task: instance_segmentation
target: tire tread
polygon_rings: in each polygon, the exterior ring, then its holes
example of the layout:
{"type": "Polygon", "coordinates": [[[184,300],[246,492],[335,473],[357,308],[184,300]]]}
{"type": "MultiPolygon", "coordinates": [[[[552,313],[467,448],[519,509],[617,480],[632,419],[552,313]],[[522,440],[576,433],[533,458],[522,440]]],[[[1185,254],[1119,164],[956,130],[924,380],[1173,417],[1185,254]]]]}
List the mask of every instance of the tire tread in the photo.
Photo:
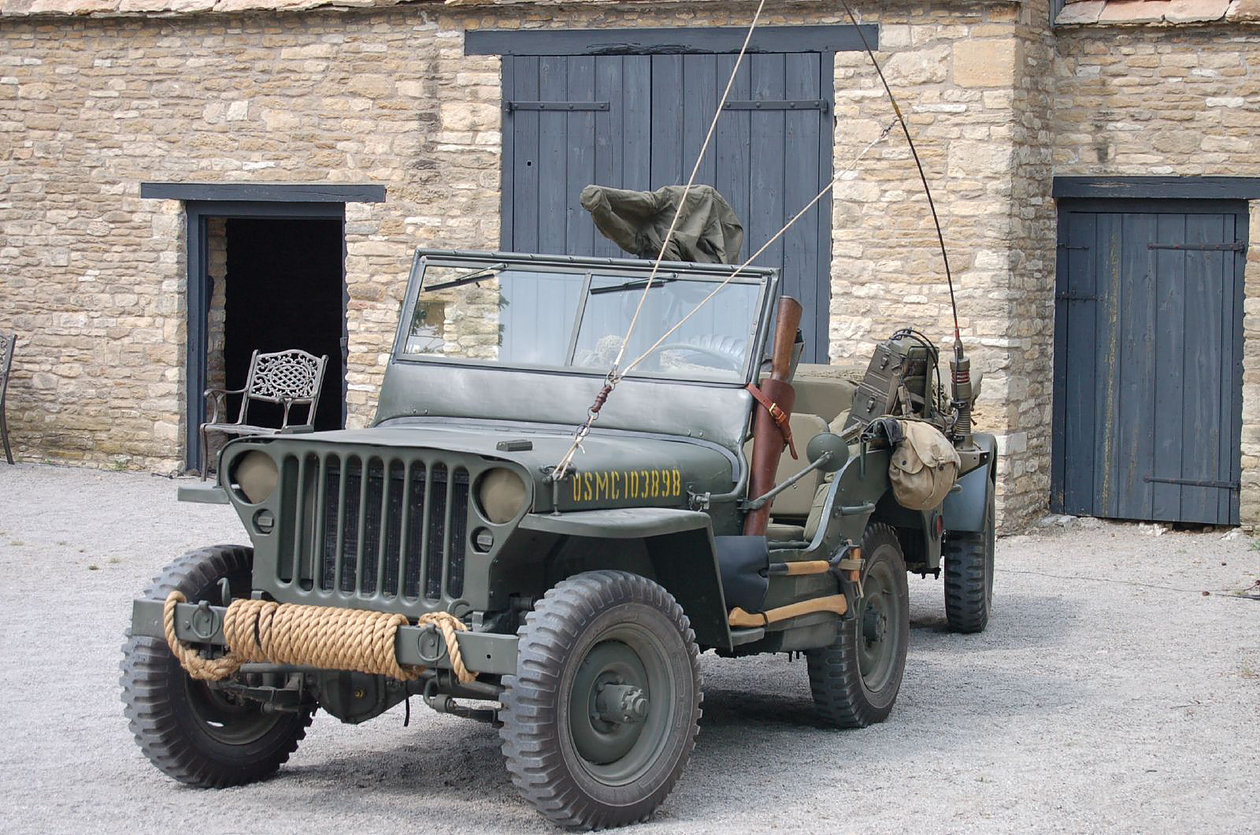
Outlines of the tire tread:
{"type": "MultiPolygon", "coordinates": [[[[225,764],[209,758],[191,742],[172,701],[172,666],[176,663],[164,641],[159,639],[132,635],[128,628],[121,665],[122,702],[129,726],[142,752],[159,770],[181,783],[206,788],[222,788],[257,781],[273,774],[297,748],[313,718],[313,711],[301,711],[288,718],[287,727],[278,724],[275,744],[254,762],[225,764]]],[[[234,545],[219,545],[199,549],[186,553],[167,566],[143,592],[145,598],[162,600],[176,588],[194,600],[219,579],[249,569],[252,562],[252,549],[234,545]]]]}
{"type": "Polygon", "coordinates": [[[597,829],[646,821],[673,788],[694,748],[700,714],[700,685],[697,647],[688,619],[672,596],[657,584],[641,576],[619,571],[603,570],[575,575],[549,589],[520,627],[518,674],[504,677],[504,721],[500,734],[506,766],[515,787],[532,806],[555,824],[572,829],[597,829]],[[553,700],[569,650],[581,639],[581,627],[609,606],[628,601],[644,604],[664,614],[678,630],[687,645],[696,694],[691,725],[678,762],[669,778],[635,811],[607,807],[587,796],[572,779],[555,736],[556,708],[553,700]]]}

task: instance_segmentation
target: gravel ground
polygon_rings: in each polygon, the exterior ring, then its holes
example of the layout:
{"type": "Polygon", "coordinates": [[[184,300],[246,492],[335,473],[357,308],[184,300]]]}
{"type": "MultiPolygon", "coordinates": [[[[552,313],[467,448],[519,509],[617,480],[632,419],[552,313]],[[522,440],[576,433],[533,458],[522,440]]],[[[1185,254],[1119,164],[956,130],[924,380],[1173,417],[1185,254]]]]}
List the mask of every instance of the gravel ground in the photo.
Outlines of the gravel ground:
{"type": "MultiPolygon", "coordinates": [[[[704,655],[705,713],[695,756],[677,789],[643,832],[818,831],[1259,831],[1255,790],[1260,780],[1260,554],[1241,532],[1171,532],[1156,526],[1059,519],[1025,535],[999,539],[994,616],[986,633],[966,637],[945,632],[941,583],[911,577],[912,641],[899,701],[888,723],[859,731],[828,731],[813,724],[804,663],[779,656],[732,661],[704,655]]],[[[488,726],[433,714],[414,699],[411,726],[404,729],[402,706],[360,727],[344,726],[321,712],[298,752],[273,780],[237,789],[208,792],[181,787],[151,768],[132,741],[118,700],[118,662],[131,599],[164,564],[189,548],[245,539],[230,508],[176,503],[174,481],[153,476],[24,464],[0,470],[0,665],[0,828],[11,831],[143,831],[279,832],[554,831],[518,797],[502,767],[496,733],[488,726]]]]}

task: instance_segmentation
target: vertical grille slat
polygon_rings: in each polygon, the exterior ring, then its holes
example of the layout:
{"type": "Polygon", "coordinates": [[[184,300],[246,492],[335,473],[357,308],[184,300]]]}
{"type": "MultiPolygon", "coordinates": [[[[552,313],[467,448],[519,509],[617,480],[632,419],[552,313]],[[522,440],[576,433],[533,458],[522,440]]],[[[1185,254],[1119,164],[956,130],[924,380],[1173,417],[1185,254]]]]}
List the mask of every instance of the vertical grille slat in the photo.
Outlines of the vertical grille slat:
{"type": "Polygon", "coordinates": [[[314,542],[313,546],[309,551],[307,571],[304,577],[304,588],[315,588],[323,574],[322,561],[327,546],[326,526],[324,520],[326,518],[327,492],[329,477],[328,456],[319,456],[315,487],[316,499],[313,511],[318,513],[309,524],[302,522],[302,528],[312,530],[314,542]],[[310,587],[305,585],[308,580],[310,587]]]}
{"type": "Polygon", "coordinates": [[[428,524],[425,551],[425,577],[424,596],[429,600],[440,600],[444,569],[443,561],[433,557],[447,552],[445,535],[449,527],[449,519],[446,514],[449,504],[448,500],[447,469],[444,464],[437,464],[432,468],[431,505],[427,514],[428,524]]]}
{"type": "Polygon", "coordinates": [[[379,547],[381,536],[381,524],[385,514],[385,498],[383,494],[385,483],[383,462],[378,458],[370,458],[367,463],[366,476],[362,481],[360,494],[361,498],[357,545],[357,558],[354,575],[355,582],[354,589],[356,595],[371,594],[376,590],[374,561],[379,560],[379,547]]]}
{"type": "MultiPolygon", "coordinates": [[[[291,552],[284,556],[291,568],[290,581],[301,582],[304,555],[308,553],[311,544],[307,535],[306,526],[299,522],[290,538],[291,552]]],[[[307,474],[307,456],[286,458],[286,468],[290,462],[295,462],[296,469],[294,494],[295,510],[294,518],[299,521],[308,517],[307,474]]]]}
{"type": "Polygon", "coordinates": [[[350,591],[345,586],[344,570],[347,556],[346,541],[357,542],[358,503],[359,492],[357,487],[359,459],[351,457],[339,467],[338,476],[337,503],[327,508],[326,517],[331,524],[333,547],[332,560],[325,560],[325,590],[350,591]]]}
{"type": "Polygon", "coordinates": [[[439,460],[320,453],[297,459],[291,560],[278,581],[344,599],[386,598],[422,610],[463,594],[471,477],[468,468],[439,460]]]}
{"type": "Polygon", "coordinates": [[[451,499],[448,511],[449,527],[448,546],[444,563],[446,567],[444,581],[448,594],[455,599],[463,595],[465,553],[467,538],[467,526],[470,480],[467,470],[457,470],[451,486],[451,499]]]}
{"type": "Polygon", "coordinates": [[[381,513],[379,543],[376,558],[376,570],[372,590],[379,590],[386,595],[396,594],[386,587],[387,569],[393,567],[395,580],[397,575],[397,562],[402,556],[398,534],[403,520],[405,503],[401,499],[404,480],[402,462],[395,460],[390,462],[388,471],[382,483],[382,505],[385,511],[381,513]]]}
{"type": "Polygon", "coordinates": [[[404,578],[403,597],[410,602],[420,599],[420,578],[424,570],[427,548],[426,538],[427,532],[427,519],[429,511],[428,468],[418,462],[409,485],[410,501],[413,509],[410,529],[408,533],[407,570],[404,578]]]}

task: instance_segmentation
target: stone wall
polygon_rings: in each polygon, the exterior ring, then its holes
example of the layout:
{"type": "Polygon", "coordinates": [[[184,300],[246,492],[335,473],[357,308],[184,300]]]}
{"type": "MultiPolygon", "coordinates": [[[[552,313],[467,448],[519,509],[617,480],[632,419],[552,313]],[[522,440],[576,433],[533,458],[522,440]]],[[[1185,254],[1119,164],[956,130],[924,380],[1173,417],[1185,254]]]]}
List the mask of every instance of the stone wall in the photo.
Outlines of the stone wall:
{"type": "MultiPolygon", "coordinates": [[[[119,17],[116,0],[88,0],[91,16],[17,16],[78,0],[0,0],[0,124],[12,139],[0,158],[0,324],[22,334],[10,396],[10,417],[19,456],[171,471],[182,462],[185,322],[184,215],[178,201],[140,200],[139,182],[380,182],[389,190],[386,203],[346,205],[346,253],[349,426],[364,426],[372,415],[414,246],[494,248],[499,240],[500,156],[499,59],[462,54],[467,29],[527,27],[745,26],[754,6],[707,0],[684,4],[491,2],[391,5],[353,10],[232,11],[220,0],[182,5],[168,17],[119,17]]],[[[963,339],[984,382],[976,423],[1001,439],[1000,502],[1006,524],[1036,517],[1048,499],[1055,209],[1048,195],[1053,174],[1256,174],[1256,47],[1238,27],[1049,29],[1047,2],[900,1],[867,5],[865,21],[881,24],[881,59],[906,116],[933,190],[952,264],[963,339]]],[[[836,362],[859,361],[894,328],[913,323],[949,350],[953,324],[935,231],[904,136],[896,126],[844,175],[835,195],[830,350],[836,362]]],[[[891,123],[893,112],[864,54],[837,55],[836,170],[844,170],[891,123]]],[[[847,23],[837,3],[815,2],[772,7],[766,25],[847,23]]],[[[1260,462],[1260,373],[1246,381],[1245,470],[1260,462]]],[[[1260,267],[1253,256],[1248,272],[1247,357],[1259,352],[1260,309],[1252,304],[1260,267]]],[[[1260,519],[1260,477],[1245,476],[1244,516],[1260,519]]],[[[232,10],[260,4],[233,0],[232,10]]]]}
{"type": "MultiPolygon", "coordinates": [[[[1226,24],[1188,27],[1060,28],[1055,66],[1055,173],[1062,175],[1113,175],[1260,176],[1260,45],[1251,29],[1226,24]]],[[[1250,247],[1245,275],[1241,518],[1246,524],[1260,524],[1260,214],[1253,202],[1250,223],[1250,247]]]]}
{"type": "Polygon", "coordinates": [[[461,21],[431,19],[414,7],[365,12],[146,19],[9,19],[0,24],[0,121],[7,133],[0,199],[0,295],[4,325],[23,335],[8,401],[12,434],[19,457],[170,470],[182,461],[186,267],[182,207],[178,202],[139,199],[140,181],[375,182],[387,185],[389,203],[346,206],[350,425],[364,425],[372,411],[414,245],[482,247],[498,243],[498,59],[463,56],[461,21]]]}
{"type": "MultiPolygon", "coordinates": [[[[1050,46],[1045,25],[1049,12],[1043,2],[1023,5],[977,4],[965,9],[920,8],[881,19],[881,50],[887,78],[905,113],[940,215],[953,275],[960,330],[975,372],[984,374],[976,426],[999,436],[999,508],[1005,522],[1030,519],[1044,510],[1049,490],[1053,261],[1053,212],[1049,197],[1050,180],[1048,111],[1050,46]]],[[[945,348],[952,346],[953,324],[941,255],[927,203],[904,134],[896,127],[837,188],[835,204],[831,352],[834,362],[867,356],[874,342],[907,323],[922,329],[945,348]]],[[[865,54],[837,55],[837,171],[843,170],[891,121],[891,109],[865,54]]]]}
{"type": "MultiPolygon", "coordinates": [[[[104,465],[116,460],[150,469],[175,469],[182,457],[183,348],[185,337],[183,216],[179,202],[139,199],[141,181],[278,182],[378,182],[388,186],[387,203],[347,205],[348,374],[349,425],[362,427],[371,417],[413,246],[494,247],[499,239],[499,60],[462,54],[462,32],[468,28],[549,25],[553,12],[534,8],[440,10],[428,5],[341,12],[221,14],[168,18],[7,18],[0,28],[0,120],[17,136],[4,169],[0,287],[10,325],[23,334],[26,346],[16,363],[10,406],[19,455],[104,465]]],[[[565,19],[578,26],[746,25],[751,8],[714,3],[655,10],[598,5],[565,8],[565,19]]],[[[889,142],[888,165],[870,175],[902,195],[902,253],[913,252],[905,266],[926,276],[934,268],[931,235],[907,158],[889,142]]],[[[908,4],[888,30],[888,48],[916,44],[908,63],[935,61],[938,47],[972,32],[908,4]]],[[[842,302],[862,292],[845,280],[835,287],[838,359],[860,354],[887,329],[842,302]]],[[[958,127],[980,117],[1000,145],[1010,103],[990,113],[959,111],[937,91],[920,114],[958,127]]],[[[976,185],[1001,176],[978,169],[964,192],[941,194],[947,222],[982,193],[1002,197],[1004,187],[976,185]]],[[[803,7],[787,16],[768,16],[766,24],[845,22],[838,10],[803,7]]],[[[913,313],[917,322],[942,323],[944,286],[938,280],[924,287],[928,301],[913,313]]],[[[939,183],[947,153],[930,131],[921,141],[939,183]]],[[[874,78],[858,56],[848,55],[839,84],[874,78]]],[[[981,222],[954,223],[964,252],[971,233],[990,235],[981,222]]],[[[837,157],[840,164],[860,126],[840,128],[837,157]]],[[[1004,316],[1001,304],[967,312],[975,317],[1004,316]]],[[[872,112],[888,116],[888,104],[870,98],[872,112]]],[[[979,252],[982,269],[999,270],[998,262],[979,252]]],[[[846,258],[844,236],[837,239],[838,265],[846,258]]],[[[965,255],[962,279],[977,265],[965,255]]],[[[966,165],[970,151],[955,155],[957,165],[966,165]]],[[[988,56],[972,56],[973,73],[988,56]]]]}

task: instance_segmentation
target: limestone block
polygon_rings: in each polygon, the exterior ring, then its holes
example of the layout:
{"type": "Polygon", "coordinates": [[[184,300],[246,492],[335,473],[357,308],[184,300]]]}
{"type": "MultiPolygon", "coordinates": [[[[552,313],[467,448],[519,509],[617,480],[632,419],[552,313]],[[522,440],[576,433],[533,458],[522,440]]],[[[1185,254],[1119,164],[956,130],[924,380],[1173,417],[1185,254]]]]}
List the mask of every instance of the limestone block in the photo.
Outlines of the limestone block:
{"type": "Polygon", "coordinates": [[[1012,38],[960,42],[953,50],[953,78],[955,83],[964,87],[1008,87],[1014,84],[1017,44],[1012,38]]]}
{"type": "Polygon", "coordinates": [[[1260,0],[1234,0],[1227,14],[1227,20],[1239,22],[1260,22],[1260,0]]]}
{"type": "Polygon", "coordinates": [[[449,131],[472,131],[498,129],[500,121],[499,109],[496,105],[464,102],[443,102],[441,106],[441,116],[443,128],[449,131]]]}
{"type": "MultiPolygon", "coordinates": [[[[908,51],[895,54],[884,64],[884,72],[890,84],[901,87],[944,82],[947,78],[949,58],[951,50],[947,44],[917,51],[908,51]]],[[[871,90],[871,96],[882,97],[881,91],[871,90]]]]}
{"type": "Polygon", "coordinates": [[[1170,23],[1187,23],[1208,22],[1220,20],[1224,17],[1230,6],[1230,0],[1173,0],[1165,14],[1165,20],[1170,23]]]}
{"type": "Polygon", "coordinates": [[[1079,2],[1073,2],[1064,6],[1055,21],[1057,25],[1093,24],[1097,22],[1102,11],[1106,4],[1106,0],[1083,0],[1079,2]]]}
{"type": "Polygon", "coordinates": [[[1098,23],[1138,23],[1161,22],[1171,4],[1171,0],[1110,0],[1102,11],[1098,19],[1098,23]]]}
{"type": "MultiPolygon", "coordinates": [[[[31,14],[87,14],[114,11],[118,5],[118,0],[34,0],[29,3],[28,9],[31,14]]],[[[6,12],[10,8],[6,6],[6,12]]]]}

